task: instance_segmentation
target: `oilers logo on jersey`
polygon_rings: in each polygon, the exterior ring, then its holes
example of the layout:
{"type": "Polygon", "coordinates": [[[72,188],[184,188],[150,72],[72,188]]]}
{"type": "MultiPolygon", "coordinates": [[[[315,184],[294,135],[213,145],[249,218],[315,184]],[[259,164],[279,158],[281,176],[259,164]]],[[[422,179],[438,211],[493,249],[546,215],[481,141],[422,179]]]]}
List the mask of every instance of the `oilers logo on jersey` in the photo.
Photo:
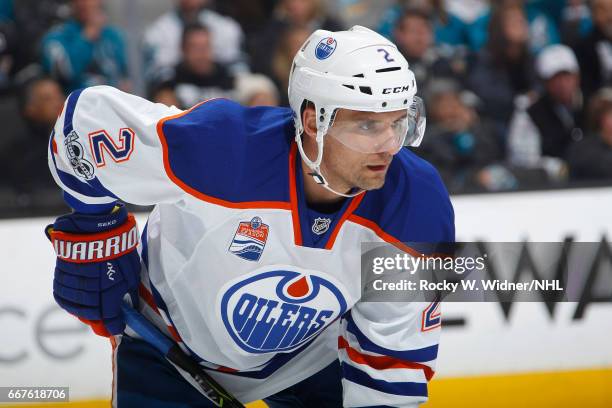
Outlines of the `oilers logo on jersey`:
{"type": "Polygon", "coordinates": [[[269,226],[263,223],[260,217],[255,217],[250,221],[244,222],[240,222],[229,248],[229,251],[241,258],[252,261],[258,261],[263,253],[269,232],[269,226]]]}
{"type": "Polygon", "coordinates": [[[286,267],[279,270],[270,270],[258,273],[246,279],[242,278],[228,287],[221,297],[220,305],[222,320],[229,334],[239,347],[250,353],[266,353],[293,350],[311,340],[329,324],[346,312],[347,303],[342,292],[336,284],[314,272],[297,271],[295,267],[286,267]]]}

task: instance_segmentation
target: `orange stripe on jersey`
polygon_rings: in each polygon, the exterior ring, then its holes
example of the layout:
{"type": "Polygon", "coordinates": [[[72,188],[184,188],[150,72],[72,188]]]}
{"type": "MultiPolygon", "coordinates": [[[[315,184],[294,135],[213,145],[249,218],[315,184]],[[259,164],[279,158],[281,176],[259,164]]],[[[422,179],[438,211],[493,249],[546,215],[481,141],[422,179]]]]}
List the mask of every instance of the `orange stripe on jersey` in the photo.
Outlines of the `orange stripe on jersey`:
{"type": "Polygon", "coordinates": [[[398,239],[387,233],[379,226],[376,223],[354,214],[351,214],[348,219],[350,221],[372,230],[375,234],[386,242],[392,244],[401,250],[411,255],[419,257],[422,256],[419,252],[400,242],[398,239]]]}
{"type": "Polygon", "coordinates": [[[351,361],[371,367],[377,370],[394,369],[422,369],[428,382],[431,379],[435,373],[430,366],[418,363],[406,361],[386,356],[375,356],[361,353],[350,346],[347,340],[343,336],[338,336],[338,348],[346,350],[347,354],[351,361]]]}
{"type": "Polygon", "coordinates": [[[179,342],[183,342],[180,336],[177,331],[173,326],[169,325],[167,325],[168,329],[169,329],[170,333],[175,341],[179,342]]]}
{"type": "Polygon", "coordinates": [[[345,221],[351,217],[353,212],[357,209],[364,197],[366,193],[365,192],[353,198],[350,204],[335,227],[324,249],[331,249],[335,242],[337,236],[341,228],[345,221]]]}
{"type": "MultiPolygon", "coordinates": [[[[154,311],[156,313],[161,316],[161,314],[156,304],[153,296],[151,292],[145,287],[143,283],[140,283],[138,289],[139,295],[154,311]]],[[[177,330],[170,324],[165,324],[174,340],[178,342],[183,342],[177,330]]]]}
{"type": "Polygon", "coordinates": [[[148,291],[148,290],[144,285],[143,283],[140,283],[138,289],[139,296],[156,312],[154,313],[160,314],[158,309],[153,298],[152,293],[148,291]]]}
{"type": "Polygon", "coordinates": [[[294,236],[294,241],[296,245],[301,246],[303,242],[302,239],[297,198],[296,173],[296,159],[297,145],[294,141],[292,144],[289,156],[289,181],[290,203],[291,207],[294,236]]]}
{"type": "Polygon", "coordinates": [[[203,201],[229,208],[238,209],[278,209],[291,210],[290,203],[279,201],[262,201],[240,202],[233,202],[213,197],[205,194],[189,186],[177,177],[174,173],[170,165],[168,144],[163,129],[164,125],[167,121],[179,118],[189,113],[200,106],[215,99],[214,98],[202,102],[185,111],[178,114],[160,119],[157,124],[157,133],[162,146],[164,168],[168,176],[176,185],[189,194],[203,201]]]}
{"type": "Polygon", "coordinates": [[[216,370],[217,371],[230,373],[239,372],[237,371],[239,370],[228,367],[223,366],[219,366],[216,370]]]}
{"type": "Polygon", "coordinates": [[[112,407],[112,402],[116,400],[117,397],[115,392],[116,390],[116,364],[115,364],[117,349],[117,342],[113,335],[109,337],[109,338],[112,348],[111,358],[112,366],[112,381],[111,394],[112,392],[111,399],[111,405],[112,407]]]}

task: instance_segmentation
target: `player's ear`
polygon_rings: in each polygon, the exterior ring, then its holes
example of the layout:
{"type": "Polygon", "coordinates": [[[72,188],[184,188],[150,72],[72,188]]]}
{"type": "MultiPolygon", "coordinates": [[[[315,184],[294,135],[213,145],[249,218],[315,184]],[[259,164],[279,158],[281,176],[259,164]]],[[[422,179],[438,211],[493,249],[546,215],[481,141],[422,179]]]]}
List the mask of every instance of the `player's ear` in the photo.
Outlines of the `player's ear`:
{"type": "Polygon", "coordinates": [[[302,113],[302,122],[303,124],[305,137],[309,137],[315,139],[317,134],[316,119],[316,112],[312,103],[308,103],[302,113]]]}

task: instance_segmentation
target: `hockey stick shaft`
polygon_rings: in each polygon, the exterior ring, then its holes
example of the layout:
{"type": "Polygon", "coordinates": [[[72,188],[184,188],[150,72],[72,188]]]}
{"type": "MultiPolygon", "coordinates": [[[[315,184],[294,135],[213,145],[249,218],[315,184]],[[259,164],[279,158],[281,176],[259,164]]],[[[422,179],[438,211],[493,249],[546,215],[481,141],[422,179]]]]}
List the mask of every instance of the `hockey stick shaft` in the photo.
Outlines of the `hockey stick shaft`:
{"type": "Polygon", "coordinates": [[[158,350],[170,361],[182,369],[189,373],[192,378],[197,382],[202,390],[209,400],[219,407],[236,408],[245,408],[243,404],[234,397],[205,372],[203,368],[180,348],[175,342],[170,339],[140,313],[128,304],[124,302],[122,309],[126,324],[147,342],[158,350]]]}

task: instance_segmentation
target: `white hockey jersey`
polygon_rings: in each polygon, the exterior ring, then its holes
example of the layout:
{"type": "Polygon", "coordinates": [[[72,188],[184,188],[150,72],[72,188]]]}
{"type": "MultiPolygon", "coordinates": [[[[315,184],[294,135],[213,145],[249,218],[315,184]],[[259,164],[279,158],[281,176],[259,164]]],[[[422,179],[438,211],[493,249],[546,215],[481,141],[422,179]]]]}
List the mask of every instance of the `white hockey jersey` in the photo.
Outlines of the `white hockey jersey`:
{"type": "Polygon", "coordinates": [[[384,187],[347,200],[336,215],[320,214],[306,206],[300,160],[296,147],[291,110],[283,108],[246,108],[225,99],[210,100],[185,111],[150,102],[109,87],[95,87],[71,93],[49,142],[49,168],[71,207],[80,212],[107,211],[116,200],[142,205],[156,204],[143,231],[141,254],[144,265],[140,290],[142,312],[206,367],[217,381],[244,402],[263,398],[307,378],[339,358],[342,369],[345,407],[380,405],[408,407],[427,400],[427,381],[432,377],[438,348],[440,317],[437,304],[360,302],[360,242],[454,242],[453,211],[446,191],[433,167],[405,149],[393,158],[384,187]]]}

